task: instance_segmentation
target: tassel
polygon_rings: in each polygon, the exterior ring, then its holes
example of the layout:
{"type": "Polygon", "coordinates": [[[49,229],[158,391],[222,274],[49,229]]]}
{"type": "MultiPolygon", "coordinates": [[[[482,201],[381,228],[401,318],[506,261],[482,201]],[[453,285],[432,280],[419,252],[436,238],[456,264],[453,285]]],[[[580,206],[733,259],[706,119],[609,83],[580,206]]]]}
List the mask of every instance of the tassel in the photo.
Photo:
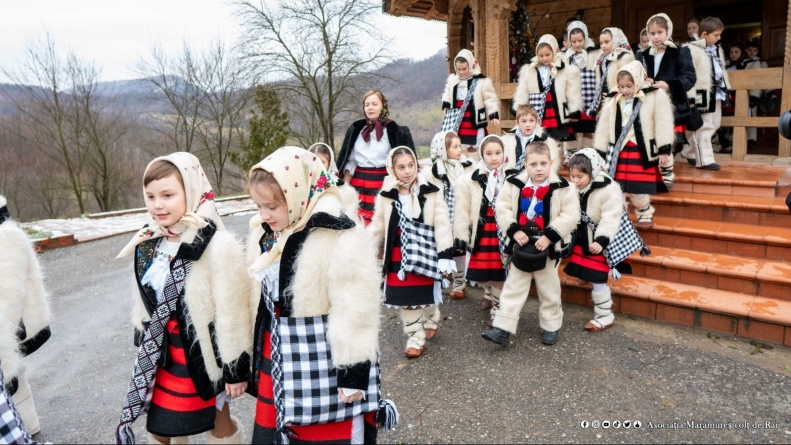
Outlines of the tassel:
{"type": "Polygon", "coordinates": [[[450,282],[448,279],[444,278],[443,277],[441,285],[442,289],[446,289],[450,286],[450,282]]]}
{"type": "Polygon", "coordinates": [[[386,431],[393,430],[399,421],[399,413],[394,403],[388,399],[380,399],[379,406],[380,406],[376,416],[377,424],[378,429],[386,431]]]}
{"type": "Polygon", "coordinates": [[[613,268],[610,271],[610,275],[614,278],[612,279],[616,281],[620,279],[622,275],[621,274],[617,269],[613,268]]]}
{"type": "Polygon", "coordinates": [[[289,438],[284,429],[279,429],[275,432],[275,436],[273,439],[273,443],[276,444],[283,445],[287,445],[291,442],[289,442],[289,438]]]}
{"type": "Polygon", "coordinates": [[[649,247],[644,245],[640,252],[640,255],[643,257],[650,255],[652,253],[649,247]]]}
{"type": "Polygon", "coordinates": [[[123,444],[135,444],[135,438],[134,433],[129,423],[125,423],[123,424],[119,424],[116,431],[116,444],[120,445],[123,444]]]}
{"type": "Polygon", "coordinates": [[[397,274],[398,277],[400,281],[405,281],[406,278],[405,273],[403,269],[401,269],[397,274]]]}

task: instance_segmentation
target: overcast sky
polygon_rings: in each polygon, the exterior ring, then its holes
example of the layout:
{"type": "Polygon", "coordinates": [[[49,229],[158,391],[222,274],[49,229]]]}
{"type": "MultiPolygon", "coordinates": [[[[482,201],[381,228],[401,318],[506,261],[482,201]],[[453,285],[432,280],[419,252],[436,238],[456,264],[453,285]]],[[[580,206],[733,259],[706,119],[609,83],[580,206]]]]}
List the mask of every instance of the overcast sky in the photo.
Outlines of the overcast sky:
{"type": "MultiPolygon", "coordinates": [[[[185,39],[190,45],[201,46],[218,35],[233,43],[241,31],[233,16],[233,8],[228,0],[30,0],[22,1],[0,0],[0,66],[11,67],[21,59],[26,42],[43,36],[47,31],[52,34],[58,47],[63,50],[72,49],[84,58],[95,62],[102,67],[102,80],[113,80],[135,78],[132,68],[140,55],[146,54],[155,42],[174,51],[185,39]]],[[[395,42],[394,52],[401,56],[421,60],[434,54],[446,46],[446,24],[410,18],[400,18],[379,14],[379,27],[393,37],[395,42]]]]}

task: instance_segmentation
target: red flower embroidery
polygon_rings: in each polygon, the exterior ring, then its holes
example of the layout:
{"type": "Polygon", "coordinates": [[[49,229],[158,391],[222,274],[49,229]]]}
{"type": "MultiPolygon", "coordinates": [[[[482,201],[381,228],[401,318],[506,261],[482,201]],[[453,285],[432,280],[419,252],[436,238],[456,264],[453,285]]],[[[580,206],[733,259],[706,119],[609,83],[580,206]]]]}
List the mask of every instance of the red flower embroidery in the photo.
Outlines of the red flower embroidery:
{"type": "Polygon", "coordinates": [[[535,193],[536,198],[541,201],[543,201],[544,197],[545,197],[549,190],[549,186],[547,185],[548,186],[543,186],[538,188],[538,189],[535,193]]]}
{"type": "Polygon", "coordinates": [[[543,216],[536,216],[534,220],[539,229],[543,230],[545,227],[545,225],[543,216]]]}
{"type": "Polygon", "coordinates": [[[323,175],[318,179],[316,186],[317,188],[322,189],[324,188],[327,182],[327,177],[323,175]]]}
{"type": "Polygon", "coordinates": [[[521,194],[523,198],[527,199],[531,199],[533,196],[534,192],[532,188],[530,187],[524,187],[521,194]]]}
{"type": "Polygon", "coordinates": [[[522,212],[519,216],[519,224],[520,226],[524,226],[526,225],[528,221],[527,216],[523,213],[522,212]]]}

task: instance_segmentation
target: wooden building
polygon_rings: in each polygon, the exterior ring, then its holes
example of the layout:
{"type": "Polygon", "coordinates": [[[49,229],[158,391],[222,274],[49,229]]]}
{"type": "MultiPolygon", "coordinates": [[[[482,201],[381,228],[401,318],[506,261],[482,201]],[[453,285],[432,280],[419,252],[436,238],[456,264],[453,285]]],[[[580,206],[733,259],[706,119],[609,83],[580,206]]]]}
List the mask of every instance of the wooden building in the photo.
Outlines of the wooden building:
{"type": "MultiPolygon", "coordinates": [[[[741,71],[731,74],[732,87],[737,91],[736,116],[723,118],[723,126],[734,126],[734,159],[743,159],[746,152],[746,127],[772,128],[777,126],[777,118],[772,116],[748,118],[747,91],[752,88],[783,90],[781,110],[791,109],[791,31],[791,0],[612,0],[383,0],[383,10],[391,15],[416,17],[447,22],[448,70],[452,70],[452,58],[462,47],[473,50],[485,74],[493,80],[501,99],[501,116],[505,117],[503,125],[511,125],[512,121],[507,118],[515,88],[514,68],[527,61],[524,53],[532,55],[530,45],[543,34],[562,35],[568,18],[577,15],[586,23],[594,40],[603,27],[619,26],[635,45],[639,40],[639,33],[650,16],[663,11],[674,21],[674,41],[687,42],[686,23],[690,17],[715,15],[727,25],[722,41],[743,41],[760,37],[762,59],[767,61],[770,67],[760,73],[741,71]]],[[[777,155],[786,157],[791,155],[791,144],[779,137],[777,155]]]]}

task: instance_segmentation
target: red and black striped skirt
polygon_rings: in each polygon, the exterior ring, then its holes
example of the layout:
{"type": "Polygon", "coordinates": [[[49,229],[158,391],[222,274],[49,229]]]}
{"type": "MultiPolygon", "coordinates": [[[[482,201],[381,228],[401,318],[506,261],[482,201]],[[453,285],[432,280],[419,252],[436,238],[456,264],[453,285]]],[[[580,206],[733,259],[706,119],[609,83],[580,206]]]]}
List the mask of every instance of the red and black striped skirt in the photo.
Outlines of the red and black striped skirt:
{"type": "MultiPolygon", "coordinates": [[[[263,339],[262,344],[256,348],[256,354],[263,354],[263,357],[257,357],[256,362],[261,364],[258,370],[258,387],[253,434],[251,444],[272,444],[276,433],[277,419],[273,390],[271,352],[271,335],[269,329],[269,319],[265,316],[263,339]]],[[[353,419],[348,419],[340,422],[336,422],[302,426],[287,426],[287,433],[291,444],[312,443],[329,443],[351,444],[353,419]]],[[[364,443],[376,443],[377,432],[376,423],[376,412],[364,414],[364,443]]]]}
{"type": "Polygon", "coordinates": [[[686,126],[682,124],[677,124],[679,125],[674,125],[674,131],[675,137],[674,142],[677,144],[687,144],[689,143],[686,137],[686,126]]]}
{"type": "MultiPolygon", "coordinates": [[[[462,144],[470,146],[477,146],[479,129],[475,125],[469,103],[468,106],[464,113],[458,133],[462,144]]],[[[454,103],[456,108],[461,108],[463,105],[463,100],[458,100],[454,103]]],[[[484,127],[484,136],[488,135],[487,127],[484,127]]]]}
{"type": "Polygon", "coordinates": [[[641,151],[641,147],[630,141],[626,145],[621,151],[619,155],[616,168],[615,179],[621,186],[623,192],[637,194],[654,194],[667,191],[659,168],[656,164],[649,167],[645,167],[642,160],[641,151]]]}
{"type": "Polygon", "coordinates": [[[387,171],[385,167],[377,168],[369,168],[357,167],[349,184],[355,188],[359,195],[358,197],[359,201],[358,215],[363,221],[366,226],[371,223],[374,213],[376,195],[380,192],[384,179],[387,175],[387,171]]]}
{"type": "Polygon", "coordinates": [[[594,133],[596,129],[596,117],[588,115],[585,111],[582,111],[580,119],[576,122],[571,122],[571,127],[575,133],[594,133]]]}
{"type": "Polygon", "coordinates": [[[404,307],[414,307],[434,304],[434,280],[428,277],[411,273],[405,273],[405,281],[401,281],[397,275],[400,268],[402,256],[400,234],[400,229],[398,227],[393,245],[388,257],[389,261],[385,281],[386,286],[385,291],[385,305],[404,307]]]}
{"type": "Polygon", "coordinates": [[[198,394],[186,365],[186,355],[181,340],[177,320],[172,318],[166,326],[168,360],[166,366],[157,368],[152,399],[148,410],[147,423],[147,430],[151,433],[164,437],[187,436],[197,434],[214,429],[214,425],[216,413],[215,404],[215,396],[208,400],[203,400],[198,394]]]}
{"type": "Polygon", "coordinates": [[[564,267],[564,272],[570,276],[592,283],[607,283],[610,268],[603,254],[592,254],[587,251],[588,247],[580,245],[581,237],[578,237],[577,242],[574,246],[568,264],[564,267]]]}
{"type": "Polygon", "coordinates": [[[500,253],[497,232],[497,224],[492,206],[488,206],[485,214],[483,226],[476,235],[477,240],[478,238],[477,250],[471,254],[466,273],[466,279],[470,281],[480,282],[493,281],[504,281],[506,277],[506,271],[503,265],[500,253]]]}
{"type": "Polygon", "coordinates": [[[570,141],[575,140],[572,129],[565,124],[561,123],[561,119],[556,110],[560,109],[561,104],[557,104],[552,90],[550,90],[546,96],[544,111],[544,115],[541,122],[541,127],[547,132],[549,136],[560,141],[570,141]]]}

